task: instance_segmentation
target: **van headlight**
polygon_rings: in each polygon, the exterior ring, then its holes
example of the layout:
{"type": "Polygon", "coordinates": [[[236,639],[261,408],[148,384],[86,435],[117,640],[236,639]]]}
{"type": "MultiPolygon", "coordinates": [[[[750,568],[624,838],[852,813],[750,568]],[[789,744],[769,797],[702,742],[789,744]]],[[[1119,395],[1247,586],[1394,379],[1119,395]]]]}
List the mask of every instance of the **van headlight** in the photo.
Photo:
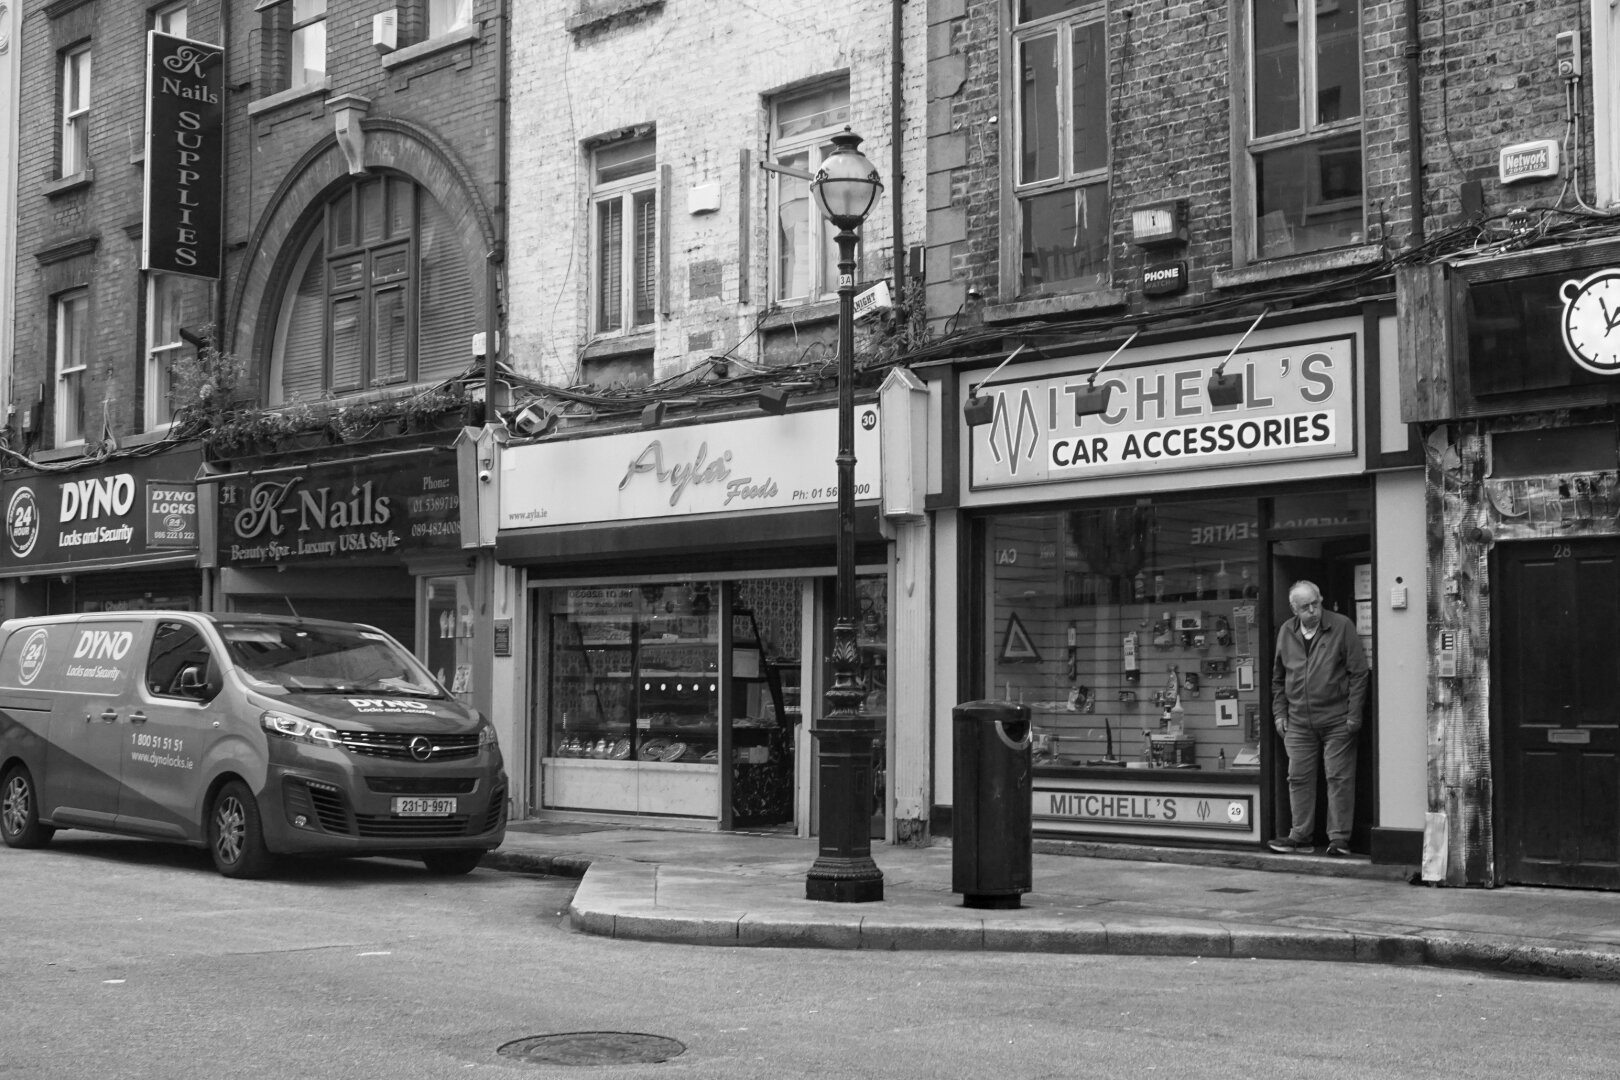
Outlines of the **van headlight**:
{"type": "Polygon", "coordinates": [[[341,746],[337,730],[325,724],[277,711],[265,711],[261,717],[261,725],[268,733],[290,739],[320,746],[336,748],[341,746]]]}
{"type": "Polygon", "coordinates": [[[494,726],[486,721],[478,728],[480,748],[493,748],[498,744],[494,726]]]}

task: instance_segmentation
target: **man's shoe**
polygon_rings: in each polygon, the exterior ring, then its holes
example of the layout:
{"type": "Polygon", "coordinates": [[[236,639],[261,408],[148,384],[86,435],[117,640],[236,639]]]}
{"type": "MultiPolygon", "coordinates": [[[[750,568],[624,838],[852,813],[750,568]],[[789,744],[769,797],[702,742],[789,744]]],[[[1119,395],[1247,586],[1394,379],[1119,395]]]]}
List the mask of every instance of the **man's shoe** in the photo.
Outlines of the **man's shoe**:
{"type": "Polygon", "coordinates": [[[1271,851],[1279,853],[1289,854],[1309,852],[1313,850],[1313,844],[1307,840],[1298,840],[1290,836],[1284,836],[1268,841],[1267,846],[1271,851]]]}
{"type": "Polygon", "coordinates": [[[1326,855],[1334,857],[1350,857],[1352,853],[1346,842],[1334,840],[1330,842],[1326,849],[1326,855]]]}

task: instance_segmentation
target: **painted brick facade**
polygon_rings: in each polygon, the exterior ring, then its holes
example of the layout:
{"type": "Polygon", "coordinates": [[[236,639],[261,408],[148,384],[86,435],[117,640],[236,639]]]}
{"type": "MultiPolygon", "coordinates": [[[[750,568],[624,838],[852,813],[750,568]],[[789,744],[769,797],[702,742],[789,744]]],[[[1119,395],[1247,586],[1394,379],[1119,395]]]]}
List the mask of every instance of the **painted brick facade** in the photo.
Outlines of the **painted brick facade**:
{"type": "Polygon", "coordinates": [[[770,235],[764,170],[770,94],[847,72],[853,127],[887,187],[865,227],[858,277],[863,283],[893,276],[896,199],[919,241],[922,188],[921,63],[922,5],[859,0],[807,9],[783,4],[740,11],[719,0],[680,3],[569,3],[521,4],[514,9],[511,87],[511,362],[527,375],[566,385],[590,378],[602,384],[636,377],[635,364],[650,355],[655,379],[690,369],[712,354],[728,352],[752,363],[792,362],[824,349],[832,334],[835,303],[776,308],[768,301],[770,235]],[[642,125],[655,133],[667,261],[662,267],[664,305],[649,332],[590,339],[588,219],[591,141],[642,125]],[[904,102],[891,102],[893,17],[902,17],[904,102]],[[718,188],[718,210],[694,212],[687,200],[708,184],[718,188]],[[895,178],[892,152],[897,135],[903,143],[904,177],[895,178]]]}

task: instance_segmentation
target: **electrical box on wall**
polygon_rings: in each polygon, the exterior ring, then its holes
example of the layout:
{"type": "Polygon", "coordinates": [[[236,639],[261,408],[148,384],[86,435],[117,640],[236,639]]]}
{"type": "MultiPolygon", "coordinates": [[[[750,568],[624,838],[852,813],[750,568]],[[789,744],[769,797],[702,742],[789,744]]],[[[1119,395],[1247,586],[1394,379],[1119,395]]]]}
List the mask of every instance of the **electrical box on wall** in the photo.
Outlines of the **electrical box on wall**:
{"type": "Polygon", "coordinates": [[[1132,243],[1144,247],[1187,243],[1189,237],[1187,200],[1175,199],[1134,208],[1131,212],[1132,243]]]}
{"type": "Polygon", "coordinates": [[[397,47],[398,8],[390,8],[374,15],[372,25],[372,40],[374,48],[380,52],[393,52],[397,47]]]}
{"type": "Polygon", "coordinates": [[[1582,75],[1582,67],[1579,32],[1574,30],[1560,32],[1555,39],[1555,55],[1558,75],[1565,79],[1579,79],[1582,75]]]}

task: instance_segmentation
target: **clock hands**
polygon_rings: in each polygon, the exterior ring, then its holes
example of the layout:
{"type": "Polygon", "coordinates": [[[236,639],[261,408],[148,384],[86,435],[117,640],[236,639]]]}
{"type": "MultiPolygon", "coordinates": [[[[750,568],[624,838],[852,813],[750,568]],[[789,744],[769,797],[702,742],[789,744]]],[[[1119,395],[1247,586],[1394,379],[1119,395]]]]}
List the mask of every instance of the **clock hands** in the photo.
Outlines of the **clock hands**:
{"type": "Polygon", "coordinates": [[[1620,312],[1612,313],[1609,310],[1606,303],[1602,297],[1599,297],[1599,303],[1605,322],[1605,333],[1606,335],[1614,330],[1617,325],[1620,325],[1620,312]]]}

